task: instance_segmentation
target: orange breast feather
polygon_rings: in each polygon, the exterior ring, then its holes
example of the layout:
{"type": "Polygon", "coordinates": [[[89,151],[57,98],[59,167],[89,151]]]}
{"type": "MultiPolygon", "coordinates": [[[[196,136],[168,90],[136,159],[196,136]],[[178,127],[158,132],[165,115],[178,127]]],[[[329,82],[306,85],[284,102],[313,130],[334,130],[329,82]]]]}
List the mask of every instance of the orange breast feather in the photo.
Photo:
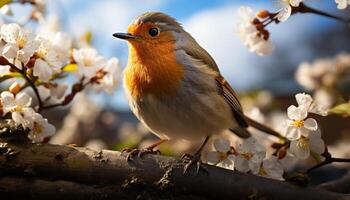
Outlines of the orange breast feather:
{"type": "Polygon", "coordinates": [[[129,58],[127,67],[125,70],[125,84],[130,93],[133,98],[139,98],[150,94],[156,96],[163,95],[161,94],[174,95],[183,77],[183,67],[176,59],[174,52],[174,44],[170,43],[156,44],[158,43],[140,42],[139,41],[129,45],[129,58]]]}

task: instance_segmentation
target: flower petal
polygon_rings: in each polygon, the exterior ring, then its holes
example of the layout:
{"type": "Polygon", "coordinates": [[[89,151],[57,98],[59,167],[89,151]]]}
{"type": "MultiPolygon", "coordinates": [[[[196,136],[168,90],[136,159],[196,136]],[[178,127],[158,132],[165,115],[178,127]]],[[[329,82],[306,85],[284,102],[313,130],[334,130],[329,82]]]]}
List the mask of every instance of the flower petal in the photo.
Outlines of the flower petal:
{"type": "Polygon", "coordinates": [[[219,152],[225,153],[229,151],[230,151],[230,141],[226,139],[220,138],[216,139],[215,139],[213,143],[215,150],[219,152]]]}
{"type": "Polygon", "coordinates": [[[287,5],[288,6],[283,7],[279,12],[277,16],[277,19],[282,22],[286,21],[291,15],[292,10],[291,6],[287,5]]]}
{"type": "Polygon", "coordinates": [[[297,120],[304,120],[306,118],[308,113],[306,108],[302,106],[297,107],[293,105],[292,105],[290,106],[289,106],[287,110],[287,114],[290,119],[297,120]]]}
{"type": "Polygon", "coordinates": [[[309,142],[310,146],[310,150],[315,153],[320,154],[324,153],[325,149],[325,144],[321,137],[321,134],[316,132],[311,134],[310,133],[309,142]]]}
{"type": "Polygon", "coordinates": [[[235,169],[241,172],[247,172],[251,169],[249,169],[249,164],[248,160],[243,157],[244,156],[239,155],[235,157],[234,162],[235,169]]]}
{"type": "Polygon", "coordinates": [[[46,82],[49,81],[50,78],[53,73],[52,69],[51,68],[48,63],[42,60],[42,59],[38,59],[35,61],[33,73],[35,77],[36,76],[41,80],[46,82]]]}
{"type": "Polygon", "coordinates": [[[295,95],[296,100],[299,106],[304,106],[308,108],[309,108],[313,101],[313,98],[308,94],[303,93],[299,93],[295,95]]]}
{"type": "Polygon", "coordinates": [[[221,161],[220,158],[220,153],[215,151],[209,151],[207,154],[207,162],[210,164],[215,165],[221,161]]]}
{"type": "Polygon", "coordinates": [[[307,146],[305,146],[299,141],[302,139],[291,141],[290,148],[290,152],[292,153],[298,158],[302,160],[303,160],[307,159],[310,155],[310,150],[307,143],[307,146]]]}
{"type": "Polygon", "coordinates": [[[300,130],[297,128],[293,126],[288,126],[285,133],[285,137],[290,140],[296,140],[300,138],[301,134],[300,130]]]}
{"type": "Polygon", "coordinates": [[[32,97],[28,94],[24,92],[17,94],[15,100],[16,98],[16,104],[22,107],[28,107],[30,106],[32,101],[32,97]]]}
{"type": "Polygon", "coordinates": [[[1,93],[1,101],[3,108],[3,109],[5,113],[9,112],[12,108],[16,106],[15,101],[14,95],[11,93],[7,91],[5,91],[1,93]]]}
{"type": "Polygon", "coordinates": [[[305,120],[304,123],[305,128],[306,128],[312,131],[316,131],[318,129],[318,125],[316,120],[312,118],[309,118],[305,120]]]}

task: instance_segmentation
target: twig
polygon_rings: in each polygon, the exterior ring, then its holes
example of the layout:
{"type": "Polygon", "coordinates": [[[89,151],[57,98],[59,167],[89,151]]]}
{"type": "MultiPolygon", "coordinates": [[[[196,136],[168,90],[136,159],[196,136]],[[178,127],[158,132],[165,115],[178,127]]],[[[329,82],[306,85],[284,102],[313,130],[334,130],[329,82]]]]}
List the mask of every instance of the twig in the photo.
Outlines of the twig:
{"type": "Polygon", "coordinates": [[[323,154],[322,154],[325,158],[325,160],[310,168],[305,172],[308,173],[309,173],[316,169],[317,169],[325,165],[330,164],[334,162],[345,162],[350,163],[350,158],[336,158],[332,157],[330,153],[327,151],[323,154]]]}
{"type": "Polygon", "coordinates": [[[0,57],[0,65],[8,65],[15,71],[21,74],[26,81],[32,89],[34,92],[37,98],[38,102],[38,112],[40,112],[43,106],[43,103],[38,90],[34,83],[32,81],[27,75],[24,69],[24,67],[22,70],[18,68],[12,63],[8,61],[5,57],[1,56],[0,57]]]}
{"type": "Polygon", "coordinates": [[[296,13],[310,13],[326,17],[341,21],[343,22],[350,23],[350,21],[349,19],[345,19],[337,16],[332,15],[323,11],[315,9],[305,5],[304,3],[300,3],[299,7],[293,7],[293,14],[296,13]]]}

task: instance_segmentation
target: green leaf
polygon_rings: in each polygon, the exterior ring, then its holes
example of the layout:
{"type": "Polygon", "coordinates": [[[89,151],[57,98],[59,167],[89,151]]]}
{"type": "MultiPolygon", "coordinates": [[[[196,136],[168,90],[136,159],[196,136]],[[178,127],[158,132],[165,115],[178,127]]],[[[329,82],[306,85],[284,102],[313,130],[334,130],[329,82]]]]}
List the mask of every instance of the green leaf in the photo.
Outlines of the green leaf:
{"type": "Polygon", "coordinates": [[[72,72],[77,71],[77,64],[69,64],[65,66],[62,68],[63,73],[64,72],[72,72]]]}
{"type": "Polygon", "coordinates": [[[343,103],[345,104],[341,104],[334,107],[328,112],[331,114],[335,114],[347,116],[350,116],[350,103],[343,103]]]}
{"type": "Polygon", "coordinates": [[[11,3],[13,1],[11,0],[0,0],[0,8],[7,4],[11,3]]]}

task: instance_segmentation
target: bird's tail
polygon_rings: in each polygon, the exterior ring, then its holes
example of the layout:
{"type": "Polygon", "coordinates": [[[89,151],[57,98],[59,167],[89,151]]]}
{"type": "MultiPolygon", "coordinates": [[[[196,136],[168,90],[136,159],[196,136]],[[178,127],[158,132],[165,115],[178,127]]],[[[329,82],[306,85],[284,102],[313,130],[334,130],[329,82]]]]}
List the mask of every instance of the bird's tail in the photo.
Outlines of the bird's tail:
{"type": "Polygon", "coordinates": [[[281,135],[276,131],[271,128],[256,121],[252,119],[247,116],[245,116],[245,118],[249,125],[259,130],[274,136],[281,138],[281,135]]]}

